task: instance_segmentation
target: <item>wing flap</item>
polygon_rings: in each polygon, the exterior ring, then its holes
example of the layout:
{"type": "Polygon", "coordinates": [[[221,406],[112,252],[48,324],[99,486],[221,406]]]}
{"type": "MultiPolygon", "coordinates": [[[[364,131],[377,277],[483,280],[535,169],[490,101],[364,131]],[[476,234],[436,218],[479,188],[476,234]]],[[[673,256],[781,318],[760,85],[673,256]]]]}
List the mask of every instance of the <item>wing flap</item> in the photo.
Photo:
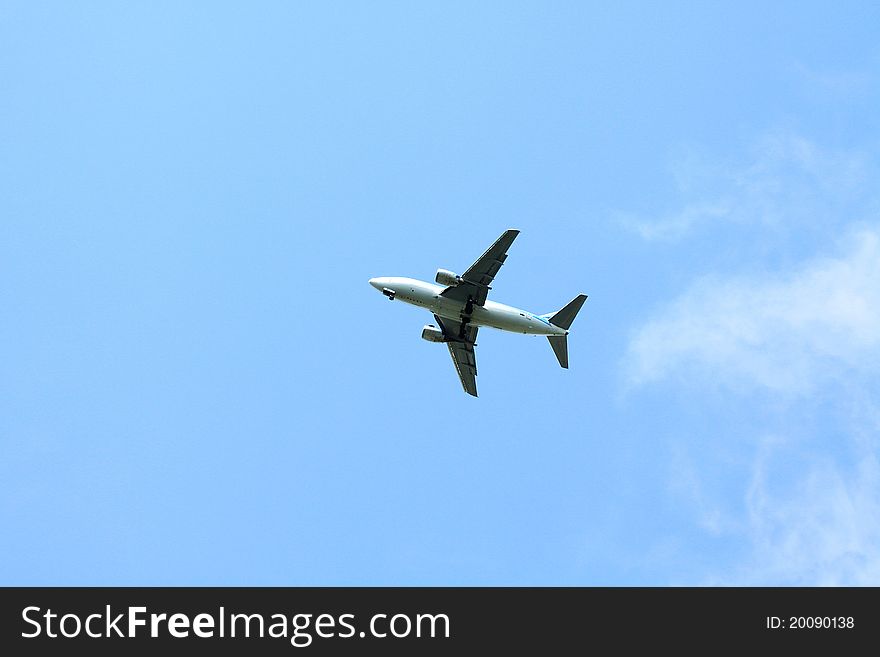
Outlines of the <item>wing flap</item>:
{"type": "Polygon", "coordinates": [[[478,327],[435,315],[434,316],[448,342],[446,343],[462,385],[464,391],[473,396],[477,396],[476,380],[477,372],[475,352],[475,345],[478,327]]]}
{"type": "Polygon", "coordinates": [[[472,344],[456,342],[448,342],[447,345],[464,391],[472,396],[477,397],[476,378],[477,373],[476,368],[476,362],[474,349],[472,344]]]}

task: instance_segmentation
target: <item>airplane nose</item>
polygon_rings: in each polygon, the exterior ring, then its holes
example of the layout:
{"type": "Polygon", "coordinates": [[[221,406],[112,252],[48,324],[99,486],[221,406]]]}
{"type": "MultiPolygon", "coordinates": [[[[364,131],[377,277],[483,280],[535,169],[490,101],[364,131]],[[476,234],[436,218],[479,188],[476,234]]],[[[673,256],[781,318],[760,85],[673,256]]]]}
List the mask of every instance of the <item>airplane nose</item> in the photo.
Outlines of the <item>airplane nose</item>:
{"type": "Polygon", "coordinates": [[[382,284],[380,283],[378,278],[372,278],[370,279],[369,280],[369,284],[373,287],[378,290],[382,290],[382,284]]]}

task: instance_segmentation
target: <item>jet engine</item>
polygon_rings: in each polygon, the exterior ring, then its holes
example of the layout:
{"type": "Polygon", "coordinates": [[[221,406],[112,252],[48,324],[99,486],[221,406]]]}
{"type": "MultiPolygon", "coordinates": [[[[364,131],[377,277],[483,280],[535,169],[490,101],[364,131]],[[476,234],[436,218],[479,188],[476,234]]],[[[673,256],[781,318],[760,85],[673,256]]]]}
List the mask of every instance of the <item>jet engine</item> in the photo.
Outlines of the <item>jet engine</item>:
{"type": "Polygon", "coordinates": [[[451,271],[444,269],[438,269],[435,278],[436,282],[441,285],[452,286],[458,285],[461,281],[461,277],[451,271]]]}
{"type": "Polygon", "coordinates": [[[421,337],[425,340],[432,342],[445,342],[447,341],[441,329],[429,324],[424,326],[423,328],[421,337]]]}

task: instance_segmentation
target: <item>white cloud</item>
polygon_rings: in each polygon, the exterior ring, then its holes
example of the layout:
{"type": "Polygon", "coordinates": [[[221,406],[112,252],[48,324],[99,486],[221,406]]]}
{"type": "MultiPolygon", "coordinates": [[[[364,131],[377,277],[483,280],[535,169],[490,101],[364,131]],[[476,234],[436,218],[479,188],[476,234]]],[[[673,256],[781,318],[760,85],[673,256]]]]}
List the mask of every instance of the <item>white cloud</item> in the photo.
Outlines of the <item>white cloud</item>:
{"type": "Polygon", "coordinates": [[[621,214],[620,223],[647,240],[670,241],[680,240],[696,230],[708,228],[721,222],[779,230],[828,230],[836,220],[846,222],[860,209],[860,204],[874,193],[868,181],[877,177],[869,159],[862,153],[824,149],[802,137],[785,131],[765,137],[754,144],[744,162],[730,163],[710,162],[691,151],[672,165],[672,172],[678,189],[683,198],[682,207],[659,217],[649,218],[621,214]]]}
{"type": "Polygon", "coordinates": [[[789,490],[773,491],[773,457],[786,458],[786,453],[769,440],[764,442],[754,465],[751,482],[746,496],[747,510],[745,533],[751,546],[751,552],[745,563],[723,577],[716,577],[712,583],[746,585],[877,585],[880,579],[880,465],[875,455],[864,452],[855,467],[847,469],[827,458],[819,459],[789,490]]]}
{"type": "MultiPolygon", "coordinates": [[[[700,531],[739,555],[711,565],[708,583],[762,585],[877,585],[880,581],[880,407],[876,402],[880,370],[880,201],[877,168],[863,155],[825,150],[800,137],[784,133],[759,141],[744,164],[715,166],[692,156],[679,161],[674,174],[683,198],[681,209],[651,220],[627,218],[624,224],[647,240],[681,240],[724,223],[730,233],[749,231],[749,242],[766,243],[765,256],[778,246],[787,256],[819,243],[820,254],[783,268],[756,270],[754,261],[748,274],[701,276],[667,302],[631,336],[624,363],[625,379],[631,388],[667,382],[689,385],[693,404],[708,387],[732,393],[749,419],[723,435],[741,437],[741,449],[757,442],[759,451],[751,466],[723,462],[724,482],[715,481],[710,473],[719,471],[706,435],[698,447],[683,437],[673,447],[671,493],[685,500],[700,531]],[[803,417],[812,417],[821,425],[812,430],[803,417]],[[743,481],[737,493],[731,482],[743,481]]],[[[737,244],[748,258],[746,241],[737,244]]]]}
{"type": "Polygon", "coordinates": [[[647,221],[631,216],[621,216],[620,221],[624,226],[640,235],[643,239],[672,241],[680,238],[686,234],[696,225],[718,219],[728,218],[732,212],[728,203],[722,199],[713,202],[697,203],[685,207],[679,211],[654,221],[647,221]]]}
{"type": "Polygon", "coordinates": [[[864,229],[851,236],[845,253],[837,257],[812,260],[790,275],[744,276],[727,279],[711,276],[703,278],[669,305],[666,310],[639,329],[630,342],[627,363],[629,383],[639,385],[677,374],[702,383],[706,380],[740,389],[744,386],[795,394],[809,393],[820,380],[846,369],[859,372],[872,372],[880,362],[880,229],[864,229]]]}
{"type": "MultiPolygon", "coordinates": [[[[715,539],[742,542],[740,559],[725,569],[716,564],[707,583],[727,585],[875,585],[880,584],[880,464],[877,453],[880,417],[875,394],[880,362],[880,228],[861,228],[842,241],[838,256],[812,259],[788,274],[702,278],[633,335],[627,361],[630,384],[642,385],[667,379],[684,380],[703,389],[707,383],[752,396],[758,415],[782,396],[791,403],[775,406],[786,438],[764,437],[741,494],[742,506],[724,495],[716,484],[700,474],[712,451],[703,444],[698,455],[691,444],[679,443],[673,456],[677,466],[673,491],[688,500],[700,529],[715,539]],[[816,435],[798,434],[796,418],[819,400],[829,401],[820,413],[827,427],[816,435]]],[[[755,436],[743,435],[747,445],[755,436]]]]}

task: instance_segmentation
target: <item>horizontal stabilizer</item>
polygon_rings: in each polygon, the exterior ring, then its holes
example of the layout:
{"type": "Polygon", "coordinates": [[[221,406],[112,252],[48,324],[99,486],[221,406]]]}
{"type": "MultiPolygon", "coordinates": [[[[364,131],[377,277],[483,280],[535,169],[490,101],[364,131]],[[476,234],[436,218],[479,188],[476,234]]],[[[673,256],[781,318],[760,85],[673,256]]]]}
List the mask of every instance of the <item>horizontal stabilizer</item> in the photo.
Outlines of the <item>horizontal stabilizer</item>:
{"type": "Polygon", "coordinates": [[[588,295],[580,294],[562,309],[547,318],[553,324],[563,329],[568,330],[587,298],[588,295]]]}
{"type": "Polygon", "coordinates": [[[567,335],[562,335],[560,336],[548,336],[548,339],[553,350],[561,367],[568,369],[567,335]]]}

